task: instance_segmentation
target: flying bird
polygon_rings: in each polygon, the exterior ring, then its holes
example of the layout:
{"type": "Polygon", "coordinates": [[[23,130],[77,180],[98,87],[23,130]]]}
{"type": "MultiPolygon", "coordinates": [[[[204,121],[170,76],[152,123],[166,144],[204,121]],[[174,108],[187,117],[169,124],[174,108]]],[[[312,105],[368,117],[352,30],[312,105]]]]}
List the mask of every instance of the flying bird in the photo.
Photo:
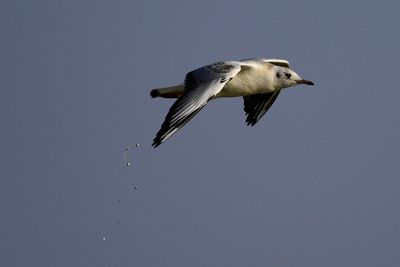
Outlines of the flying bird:
{"type": "Polygon", "coordinates": [[[277,98],[282,89],[300,84],[315,85],[311,81],[303,79],[295,72],[291,69],[288,61],[281,59],[267,59],[260,58],[256,59],[248,59],[241,61],[227,61],[214,63],[194,70],[187,73],[185,78],[184,83],[176,86],[154,89],[150,93],[152,97],[177,98],[167,114],[164,121],[153,142],[152,146],[156,147],[165,141],[181,128],[189,121],[212,99],[223,97],[237,97],[242,96],[244,100],[244,110],[246,114],[246,121],[247,125],[254,126],[268,110],[277,98]]]}

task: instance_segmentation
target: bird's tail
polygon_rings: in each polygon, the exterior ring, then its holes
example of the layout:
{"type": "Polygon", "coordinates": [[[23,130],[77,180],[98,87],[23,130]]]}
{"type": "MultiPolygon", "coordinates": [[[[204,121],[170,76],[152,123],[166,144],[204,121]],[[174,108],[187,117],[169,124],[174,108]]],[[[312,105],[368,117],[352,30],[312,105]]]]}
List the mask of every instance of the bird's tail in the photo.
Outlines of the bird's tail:
{"type": "Polygon", "coordinates": [[[157,97],[170,98],[177,98],[181,96],[183,94],[184,90],[184,86],[182,85],[176,85],[178,86],[173,86],[169,87],[159,88],[151,90],[150,94],[153,98],[157,97]]]}

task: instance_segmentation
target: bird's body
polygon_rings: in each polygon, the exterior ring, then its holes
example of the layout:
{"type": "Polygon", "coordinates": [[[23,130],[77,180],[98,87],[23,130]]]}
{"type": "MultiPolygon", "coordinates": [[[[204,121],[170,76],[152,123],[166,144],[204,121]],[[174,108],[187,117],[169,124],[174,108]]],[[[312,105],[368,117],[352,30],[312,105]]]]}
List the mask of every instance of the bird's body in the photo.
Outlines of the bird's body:
{"type": "Polygon", "coordinates": [[[151,97],[178,98],[169,111],[164,122],[153,143],[154,147],[158,146],[167,139],[185,124],[206,105],[209,100],[222,97],[235,97],[242,96],[244,99],[245,110],[247,117],[246,122],[252,126],[262,117],[276,99],[281,89],[299,84],[306,84],[313,85],[313,83],[307,80],[301,79],[294,71],[290,69],[288,61],[279,59],[249,59],[241,61],[228,61],[215,63],[189,72],[186,76],[184,84],[180,85],[152,90],[151,97]]]}
{"type": "Polygon", "coordinates": [[[275,67],[273,64],[267,63],[263,63],[262,61],[252,60],[241,61],[241,71],[230,81],[226,84],[223,88],[214,98],[223,97],[234,97],[251,95],[258,94],[269,93],[274,91],[277,89],[274,83],[273,84],[274,79],[273,74],[271,70],[275,67]]]}

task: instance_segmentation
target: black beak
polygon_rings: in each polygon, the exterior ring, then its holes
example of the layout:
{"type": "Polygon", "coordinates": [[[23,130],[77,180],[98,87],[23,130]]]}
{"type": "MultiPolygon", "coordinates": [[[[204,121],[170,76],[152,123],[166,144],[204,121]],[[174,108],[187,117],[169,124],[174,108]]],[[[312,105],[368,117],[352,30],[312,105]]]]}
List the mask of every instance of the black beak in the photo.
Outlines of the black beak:
{"type": "Polygon", "coordinates": [[[312,86],[315,84],[313,82],[308,80],[303,79],[296,82],[299,84],[313,85],[312,86]]]}

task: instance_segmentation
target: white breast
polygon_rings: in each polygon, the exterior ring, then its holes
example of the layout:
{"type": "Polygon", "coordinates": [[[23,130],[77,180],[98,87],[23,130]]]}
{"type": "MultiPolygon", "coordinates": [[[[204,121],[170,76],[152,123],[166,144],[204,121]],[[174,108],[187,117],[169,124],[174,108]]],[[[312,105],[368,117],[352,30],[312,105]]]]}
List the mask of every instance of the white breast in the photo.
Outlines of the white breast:
{"type": "Polygon", "coordinates": [[[255,94],[259,94],[271,92],[275,90],[274,81],[273,69],[273,65],[257,62],[252,62],[249,68],[243,67],[241,71],[230,81],[226,84],[222,90],[216,96],[216,98],[223,97],[233,97],[251,95],[255,94]]]}

